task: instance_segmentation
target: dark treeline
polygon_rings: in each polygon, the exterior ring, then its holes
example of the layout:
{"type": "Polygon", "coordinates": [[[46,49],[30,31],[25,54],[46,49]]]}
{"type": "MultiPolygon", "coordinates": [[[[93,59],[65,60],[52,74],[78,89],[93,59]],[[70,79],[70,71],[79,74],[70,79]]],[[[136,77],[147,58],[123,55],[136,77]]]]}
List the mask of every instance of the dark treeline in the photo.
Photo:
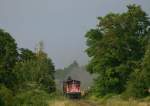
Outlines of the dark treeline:
{"type": "Polygon", "coordinates": [[[51,60],[43,50],[43,44],[41,41],[39,44],[39,48],[38,46],[36,52],[34,52],[28,49],[22,48],[17,48],[17,43],[16,45],[15,39],[13,39],[11,35],[3,30],[0,30],[0,106],[14,106],[27,105],[46,106],[43,104],[46,104],[45,100],[47,100],[43,97],[47,97],[44,95],[47,95],[55,91],[54,72],[55,69],[53,64],[51,60]]]}
{"type": "Polygon", "coordinates": [[[89,63],[87,66],[88,71],[91,73],[95,73],[99,76],[95,79],[95,83],[91,91],[93,95],[99,96],[102,97],[106,95],[113,94],[121,94],[125,96],[126,97],[131,97],[138,98],[145,97],[149,95],[150,83],[150,38],[149,40],[150,34],[150,21],[148,15],[142,10],[140,6],[136,5],[130,5],[128,6],[127,7],[127,11],[123,13],[110,13],[105,16],[101,17],[98,17],[98,22],[99,22],[96,27],[96,28],[89,30],[86,34],[87,44],[88,48],[86,49],[87,55],[91,58],[89,63]]]}

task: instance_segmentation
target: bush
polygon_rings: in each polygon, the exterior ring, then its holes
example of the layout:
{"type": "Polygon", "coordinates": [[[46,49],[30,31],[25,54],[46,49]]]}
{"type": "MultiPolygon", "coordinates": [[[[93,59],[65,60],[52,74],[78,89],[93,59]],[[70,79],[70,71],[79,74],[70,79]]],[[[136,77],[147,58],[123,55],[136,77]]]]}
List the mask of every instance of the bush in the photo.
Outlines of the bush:
{"type": "Polygon", "coordinates": [[[140,70],[136,70],[133,74],[132,72],[131,78],[128,82],[127,86],[127,90],[123,93],[123,96],[126,98],[132,97],[133,98],[142,98],[146,96],[148,96],[148,91],[146,90],[147,88],[144,75],[142,74],[140,70]]]}
{"type": "Polygon", "coordinates": [[[50,95],[46,93],[47,92],[40,90],[35,90],[37,89],[29,91],[25,91],[21,93],[20,93],[17,95],[16,96],[14,102],[14,106],[48,106],[48,100],[50,99],[50,95]]]}
{"type": "Polygon", "coordinates": [[[11,106],[12,103],[13,105],[13,96],[12,91],[5,87],[6,86],[0,85],[0,106],[11,106]]]}

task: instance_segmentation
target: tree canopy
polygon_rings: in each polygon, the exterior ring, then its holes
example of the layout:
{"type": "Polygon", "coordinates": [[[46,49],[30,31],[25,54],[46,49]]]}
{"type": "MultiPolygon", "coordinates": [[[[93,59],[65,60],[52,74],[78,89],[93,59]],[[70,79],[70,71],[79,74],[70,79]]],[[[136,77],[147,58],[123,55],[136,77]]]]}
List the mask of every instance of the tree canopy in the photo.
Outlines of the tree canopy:
{"type": "Polygon", "coordinates": [[[12,72],[12,70],[17,60],[18,53],[17,50],[17,44],[16,44],[14,39],[12,38],[10,34],[0,29],[0,83],[1,83],[7,86],[7,87],[12,88],[14,84],[13,83],[15,82],[15,78],[12,72]]]}
{"type": "Polygon", "coordinates": [[[12,38],[10,34],[2,30],[0,30],[0,69],[3,70],[11,70],[11,69],[14,65],[17,59],[16,56],[17,58],[17,44],[16,44],[14,39],[12,38]]]}
{"type": "MultiPolygon", "coordinates": [[[[42,93],[51,93],[55,91],[54,71],[55,69],[53,62],[43,50],[43,48],[39,47],[38,51],[34,52],[33,51],[26,48],[17,48],[17,45],[14,38],[8,33],[0,29],[0,105],[5,106],[10,106],[14,105],[16,106],[15,102],[18,103],[23,102],[19,100],[22,98],[27,101],[23,101],[26,103],[23,104],[30,105],[26,102],[29,100],[26,100],[32,96],[30,95],[34,94],[38,90],[42,96],[42,93]],[[23,97],[19,96],[20,99],[14,97],[18,97],[19,94],[25,94],[23,97]],[[26,93],[26,92],[30,92],[31,94],[27,94],[26,93]]],[[[35,98],[37,98],[37,100],[39,100],[39,102],[33,103],[34,104],[39,104],[46,101],[42,100],[40,101],[38,98],[37,95],[31,97],[35,98]]],[[[43,98],[44,96],[46,94],[43,94],[43,98]]]]}
{"type": "Polygon", "coordinates": [[[101,96],[105,95],[109,93],[122,93],[126,88],[127,81],[130,79],[130,74],[134,72],[136,70],[135,69],[139,68],[142,60],[144,56],[149,39],[149,31],[150,23],[148,15],[142,10],[140,6],[134,5],[130,5],[126,7],[128,8],[127,12],[121,13],[110,13],[103,17],[98,17],[99,22],[96,28],[88,31],[85,36],[87,39],[87,44],[88,48],[86,49],[87,55],[91,58],[89,63],[87,67],[88,71],[92,73],[96,73],[99,75],[95,82],[95,90],[96,94],[101,96]]]}

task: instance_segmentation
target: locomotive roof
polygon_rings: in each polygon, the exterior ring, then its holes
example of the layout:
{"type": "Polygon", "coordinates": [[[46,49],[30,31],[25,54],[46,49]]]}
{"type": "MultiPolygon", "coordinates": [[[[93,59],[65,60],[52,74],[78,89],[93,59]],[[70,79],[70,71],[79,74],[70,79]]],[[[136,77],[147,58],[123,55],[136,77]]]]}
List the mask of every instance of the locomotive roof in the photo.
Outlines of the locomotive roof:
{"type": "Polygon", "coordinates": [[[80,81],[76,80],[68,80],[64,81],[64,83],[75,82],[76,83],[80,83],[80,81]]]}

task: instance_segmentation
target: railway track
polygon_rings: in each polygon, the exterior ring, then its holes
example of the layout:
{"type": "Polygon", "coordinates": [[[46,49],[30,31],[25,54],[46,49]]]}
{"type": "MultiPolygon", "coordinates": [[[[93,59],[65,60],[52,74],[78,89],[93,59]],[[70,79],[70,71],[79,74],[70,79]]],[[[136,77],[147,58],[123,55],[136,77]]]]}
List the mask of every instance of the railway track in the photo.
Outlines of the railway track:
{"type": "Polygon", "coordinates": [[[76,100],[78,101],[73,101],[76,102],[77,106],[100,106],[92,102],[85,100],[76,100]]]}

